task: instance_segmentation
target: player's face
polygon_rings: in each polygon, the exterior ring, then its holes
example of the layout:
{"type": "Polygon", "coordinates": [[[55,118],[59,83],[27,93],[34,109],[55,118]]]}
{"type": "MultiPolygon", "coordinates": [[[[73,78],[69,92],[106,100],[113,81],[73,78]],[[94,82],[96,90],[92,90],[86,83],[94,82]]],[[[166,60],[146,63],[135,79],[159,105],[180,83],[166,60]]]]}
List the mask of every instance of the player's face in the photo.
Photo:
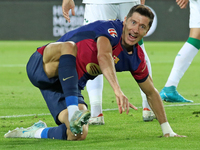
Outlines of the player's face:
{"type": "Polygon", "coordinates": [[[133,15],[126,20],[126,17],[123,23],[124,27],[123,28],[122,41],[122,45],[124,45],[126,47],[132,46],[139,42],[147,33],[149,29],[149,23],[150,19],[148,17],[138,14],[140,13],[134,12],[133,15]]]}

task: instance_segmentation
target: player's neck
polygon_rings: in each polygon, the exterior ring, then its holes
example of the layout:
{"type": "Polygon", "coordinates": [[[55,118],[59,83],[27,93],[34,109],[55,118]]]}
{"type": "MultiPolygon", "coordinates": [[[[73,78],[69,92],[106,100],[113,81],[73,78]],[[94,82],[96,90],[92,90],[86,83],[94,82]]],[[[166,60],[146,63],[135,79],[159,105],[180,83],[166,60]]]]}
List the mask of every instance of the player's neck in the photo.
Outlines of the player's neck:
{"type": "Polygon", "coordinates": [[[133,54],[133,46],[129,46],[131,47],[127,47],[126,50],[128,54],[133,54]]]}

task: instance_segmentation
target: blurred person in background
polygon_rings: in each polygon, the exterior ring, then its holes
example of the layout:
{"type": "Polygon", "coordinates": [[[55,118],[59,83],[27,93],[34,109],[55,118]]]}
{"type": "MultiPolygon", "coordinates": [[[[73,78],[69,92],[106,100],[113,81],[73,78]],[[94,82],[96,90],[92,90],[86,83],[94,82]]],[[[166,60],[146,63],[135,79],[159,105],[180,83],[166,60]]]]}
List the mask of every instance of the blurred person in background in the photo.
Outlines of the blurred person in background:
{"type": "Polygon", "coordinates": [[[189,1],[190,10],[189,23],[189,25],[190,31],[188,39],[178,53],[175,59],[173,67],[166,83],[164,88],[161,90],[160,95],[163,100],[167,102],[194,102],[191,100],[189,100],[180,95],[176,90],[180,80],[183,76],[186,71],[189,67],[193,59],[196,55],[198,52],[200,48],[200,0],[176,0],[177,3],[181,9],[186,8],[186,7],[189,1]]]}

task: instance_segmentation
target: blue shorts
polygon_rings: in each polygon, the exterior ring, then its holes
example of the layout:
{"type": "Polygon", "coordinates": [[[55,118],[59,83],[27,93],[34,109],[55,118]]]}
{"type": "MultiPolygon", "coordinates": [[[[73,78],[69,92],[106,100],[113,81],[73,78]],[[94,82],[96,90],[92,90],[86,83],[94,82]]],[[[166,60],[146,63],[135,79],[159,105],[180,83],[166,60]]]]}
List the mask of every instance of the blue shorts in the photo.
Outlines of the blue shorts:
{"type": "MultiPolygon", "coordinates": [[[[26,67],[27,73],[28,76],[32,84],[40,89],[40,90],[53,117],[57,125],[59,125],[62,123],[58,120],[58,116],[61,111],[67,108],[65,100],[65,97],[58,77],[48,78],[45,73],[43,67],[43,57],[37,50],[30,58],[26,67]]],[[[87,108],[87,104],[84,101],[84,99],[81,93],[81,91],[79,88],[78,99],[78,103],[81,104],[85,104],[87,108]]]]}

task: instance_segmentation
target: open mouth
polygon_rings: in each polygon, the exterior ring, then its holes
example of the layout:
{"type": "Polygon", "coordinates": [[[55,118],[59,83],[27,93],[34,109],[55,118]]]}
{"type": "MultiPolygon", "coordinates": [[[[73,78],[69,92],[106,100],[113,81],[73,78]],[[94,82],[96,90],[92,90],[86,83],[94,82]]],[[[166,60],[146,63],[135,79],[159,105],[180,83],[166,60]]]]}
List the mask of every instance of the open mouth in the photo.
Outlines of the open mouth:
{"type": "Polygon", "coordinates": [[[137,36],[133,34],[129,33],[129,40],[133,41],[134,40],[138,37],[137,36]]]}

